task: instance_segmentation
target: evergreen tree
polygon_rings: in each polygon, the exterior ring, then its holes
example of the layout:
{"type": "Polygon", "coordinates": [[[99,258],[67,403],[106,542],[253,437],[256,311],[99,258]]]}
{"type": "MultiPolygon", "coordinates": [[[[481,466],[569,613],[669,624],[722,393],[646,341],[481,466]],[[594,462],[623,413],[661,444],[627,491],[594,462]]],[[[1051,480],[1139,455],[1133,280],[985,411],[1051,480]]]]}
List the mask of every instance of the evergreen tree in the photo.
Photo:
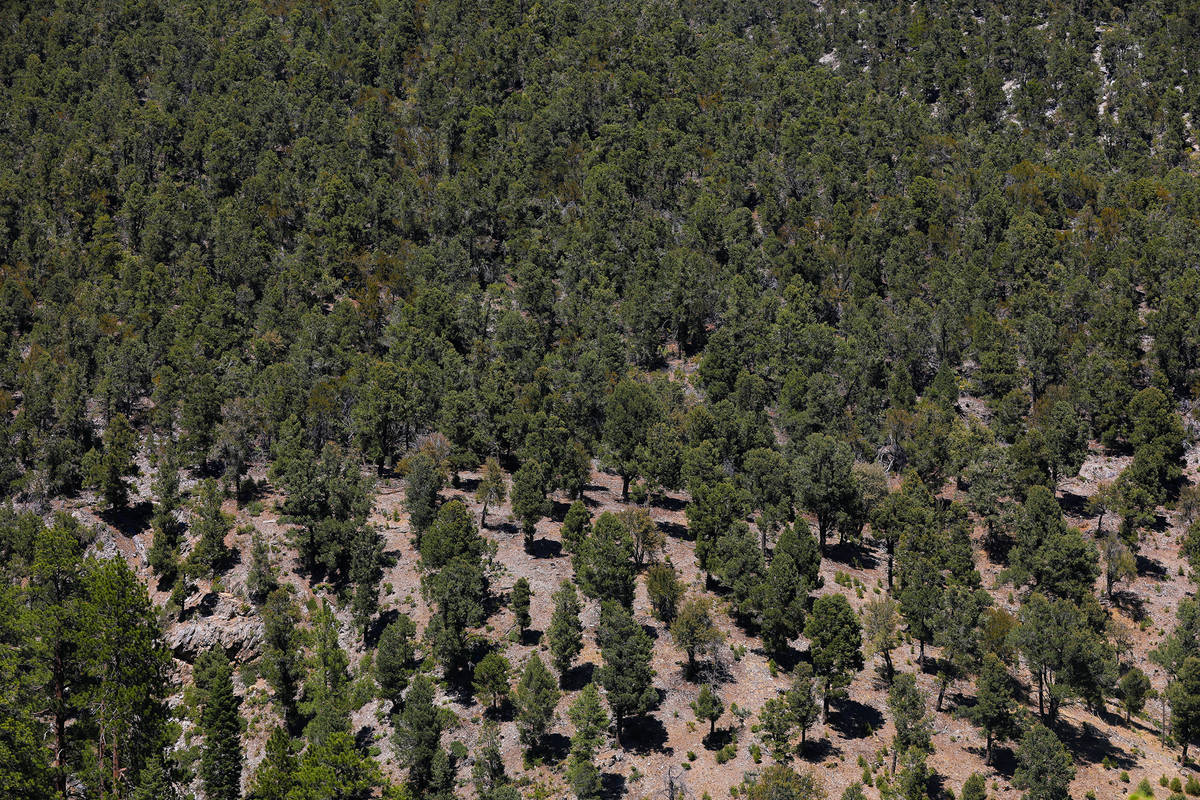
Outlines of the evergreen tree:
{"type": "Polygon", "coordinates": [[[848,686],[854,675],[863,665],[861,649],[861,630],[857,619],[846,598],[840,594],[830,594],[817,598],[805,627],[805,635],[810,640],[811,654],[814,674],[823,681],[822,714],[828,716],[830,698],[841,696],[844,687],[848,686]]]}
{"type": "Polygon", "coordinates": [[[488,704],[490,710],[494,711],[508,697],[510,681],[510,667],[508,661],[500,654],[493,651],[484,656],[475,667],[473,683],[475,695],[483,702],[488,704]]]}
{"type": "Polygon", "coordinates": [[[138,474],[138,469],[133,459],[137,449],[137,434],[123,414],[117,414],[109,422],[104,434],[101,453],[91,452],[87,468],[89,484],[98,490],[110,508],[124,508],[128,502],[130,487],[127,479],[138,474]]]}
{"type": "Polygon", "coordinates": [[[609,720],[602,707],[596,685],[590,682],[570,707],[568,715],[575,729],[571,739],[570,760],[567,777],[578,800],[597,800],[601,795],[601,784],[599,771],[594,762],[596,750],[602,741],[609,725],[609,720]]]}
{"type": "Polygon", "coordinates": [[[876,655],[883,655],[886,679],[890,685],[894,675],[894,668],[890,653],[898,644],[898,634],[900,619],[897,603],[887,594],[880,598],[869,602],[863,608],[862,620],[864,637],[866,645],[865,656],[870,659],[876,655]]]}
{"type": "Polygon", "coordinates": [[[812,668],[808,663],[799,663],[794,671],[792,684],[787,693],[787,698],[792,711],[792,716],[800,732],[801,738],[801,747],[805,745],[807,732],[816,721],[821,711],[821,706],[815,701],[814,685],[812,668]]]}
{"type": "Polygon", "coordinates": [[[688,659],[686,672],[689,677],[695,674],[697,655],[703,655],[715,649],[724,641],[724,635],[716,625],[712,603],[707,596],[699,595],[689,599],[683,604],[670,628],[672,637],[677,647],[684,650],[688,659]]]}
{"type": "Polygon", "coordinates": [[[273,728],[264,748],[264,756],[257,769],[247,800],[286,800],[293,784],[298,766],[293,741],[281,725],[273,728]]]}
{"type": "Polygon", "coordinates": [[[229,558],[230,552],[225,543],[225,538],[232,527],[232,519],[221,510],[223,499],[219,484],[211,477],[202,484],[195,512],[195,522],[192,528],[197,536],[197,541],[188,560],[188,570],[192,575],[215,577],[229,558]]]}
{"type": "Polygon", "coordinates": [[[574,554],[580,551],[590,533],[591,519],[586,507],[582,500],[576,500],[571,504],[565,516],[561,529],[561,534],[563,549],[568,553],[574,554]]]}
{"type": "Polygon", "coordinates": [[[977,703],[971,713],[971,719],[985,732],[985,764],[992,764],[993,744],[997,741],[1006,741],[1016,734],[1016,710],[1014,682],[1006,667],[994,653],[984,655],[981,671],[976,681],[977,703]]]}
{"type": "Polygon", "coordinates": [[[817,516],[818,538],[821,553],[825,551],[827,536],[834,524],[840,510],[849,506],[853,502],[855,485],[852,473],[853,457],[848,446],[825,434],[813,433],[805,439],[795,466],[796,484],[796,497],[799,504],[817,516]]]}
{"type": "Polygon", "coordinates": [[[581,588],[587,596],[602,601],[616,601],[627,607],[632,607],[636,571],[633,562],[633,545],[628,533],[615,514],[606,511],[596,521],[593,532],[575,558],[575,569],[581,588]]]}
{"type": "Polygon", "coordinates": [[[1130,721],[1132,714],[1140,713],[1144,706],[1151,687],[1149,679],[1141,669],[1135,666],[1129,669],[1122,677],[1119,683],[1119,689],[1122,705],[1126,711],[1126,722],[1130,721]]]}
{"type": "Polygon", "coordinates": [[[433,522],[438,511],[438,502],[439,494],[444,485],[444,477],[433,460],[426,452],[421,452],[412,458],[406,478],[405,508],[409,515],[409,523],[414,536],[414,541],[419,548],[423,534],[433,522]]]}
{"type": "Polygon", "coordinates": [[[762,739],[777,764],[789,764],[793,756],[793,748],[791,742],[795,727],[795,719],[792,708],[785,698],[777,697],[766,700],[759,713],[759,725],[762,739]]]}
{"type": "Polygon", "coordinates": [[[279,586],[277,572],[271,561],[269,547],[260,531],[256,530],[252,535],[251,546],[251,560],[247,578],[247,591],[251,599],[260,604],[279,586]]]}
{"type": "Polygon", "coordinates": [[[238,709],[240,704],[234,693],[232,681],[232,667],[223,649],[217,647],[212,651],[215,667],[208,672],[205,689],[206,697],[200,720],[200,728],[204,738],[200,769],[206,795],[211,800],[236,800],[240,795],[242,766],[241,723],[238,709]]]}
{"type": "Polygon", "coordinates": [[[648,597],[656,617],[668,625],[673,622],[678,611],[678,606],[686,588],[678,578],[674,565],[669,561],[652,565],[647,572],[646,584],[648,597]]]}
{"type": "Polygon", "coordinates": [[[514,516],[521,520],[525,547],[527,551],[532,547],[537,522],[549,513],[550,507],[546,495],[545,475],[546,467],[538,461],[527,461],[514,473],[511,497],[514,516]]]}
{"type": "Polygon", "coordinates": [[[760,616],[763,642],[768,651],[775,654],[781,653],[803,628],[809,594],[822,585],[819,571],[821,558],[818,546],[806,522],[799,518],[793,525],[785,528],[777,543],[761,589],[760,616]]]}
{"type": "Polygon", "coordinates": [[[987,796],[986,779],[981,773],[972,773],[964,783],[961,791],[960,800],[987,800],[987,796]]]}
{"type": "Polygon", "coordinates": [[[1172,730],[1181,747],[1181,762],[1186,764],[1189,744],[1200,741],[1200,656],[1189,656],[1184,661],[1175,680],[1168,688],[1168,696],[1172,711],[1171,718],[1172,730]]]}
{"type": "Polygon", "coordinates": [[[408,615],[401,613],[385,627],[380,637],[375,657],[376,678],[382,697],[393,701],[394,708],[398,708],[416,663],[416,650],[415,646],[417,631],[415,624],[408,615]]]}
{"type": "Polygon", "coordinates": [[[710,725],[709,735],[712,736],[715,731],[715,723],[724,712],[725,708],[720,696],[706,683],[701,688],[696,700],[689,705],[698,720],[708,721],[710,725]]]}
{"type": "Polygon", "coordinates": [[[160,455],[153,490],[155,501],[151,522],[153,531],[153,540],[148,555],[149,564],[166,584],[174,580],[179,561],[181,526],[176,516],[180,503],[178,467],[174,447],[168,447],[160,455]]]}
{"type": "Polygon", "coordinates": [[[494,797],[494,793],[509,783],[505,770],[500,747],[500,732],[498,723],[494,720],[485,720],[482,725],[474,764],[472,770],[472,777],[478,797],[490,799],[494,797]]]}
{"type": "Polygon", "coordinates": [[[305,698],[301,706],[308,718],[305,735],[311,745],[322,745],[332,734],[350,731],[349,682],[348,659],[339,642],[337,621],[328,603],[323,603],[313,620],[315,639],[315,657],[304,687],[305,698]]]}
{"type": "Polygon", "coordinates": [[[580,606],[574,586],[570,581],[564,580],[554,595],[554,610],[546,632],[554,665],[561,677],[565,675],[582,649],[582,624],[580,618],[580,606]]]}
{"type": "Polygon", "coordinates": [[[518,709],[518,729],[521,741],[527,748],[535,749],[551,723],[560,694],[556,682],[535,651],[527,662],[514,695],[514,701],[518,709]]]}
{"type": "Polygon", "coordinates": [[[896,730],[892,749],[893,761],[892,768],[895,772],[897,754],[915,750],[926,754],[932,751],[932,719],[927,712],[927,698],[916,686],[915,677],[909,673],[903,673],[895,677],[888,694],[888,706],[896,730]]]}
{"type": "Polygon", "coordinates": [[[520,633],[523,636],[531,621],[530,614],[530,602],[532,594],[528,580],[523,577],[516,579],[510,597],[510,606],[514,615],[514,619],[520,633]]]}
{"type": "Polygon", "coordinates": [[[375,762],[356,748],[353,737],[348,733],[339,731],[332,734],[321,743],[312,745],[305,753],[297,768],[291,789],[287,796],[287,800],[366,800],[375,796],[382,782],[375,762]]]}
{"type": "Polygon", "coordinates": [[[597,679],[604,688],[615,720],[617,737],[620,742],[624,720],[645,712],[657,701],[657,694],[652,685],[654,671],[650,666],[654,643],[635,621],[630,611],[620,604],[609,601],[602,604],[600,623],[597,632],[597,641],[600,646],[603,664],[597,672],[597,679]]]}
{"type": "Polygon", "coordinates": [[[604,411],[603,441],[610,455],[611,460],[622,480],[622,500],[628,500],[630,480],[640,474],[643,448],[646,444],[647,437],[659,413],[658,405],[649,387],[640,381],[627,377],[617,383],[607,401],[604,411]]]}
{"type": "Polygon", "coordinates": [[[438,708],[434,703],[434,686],[425,675],[417,674],[404,699],[404,707],[395,734],[395,743],[402,765],[408,769],[408,783],[415,796],[421,796],[431,780],[434,755],[438,751],[442,729],[442,718],[438,708]]]}
{"type": "Polygon", "coordinates": [[[261,611],[264,628],[262,671],[273,690],[285,719],[290,720],[295,716],[297,693],[301,676],[301,668],[297,655],[299,651],[299,635],[296,630],[297,614],[286,588],[280,587],[270,594],[261,611]]]}
{"type": "Polygon", "coordinates": [[[489,505],[497,505],[503,503],[507,496],[507,486],[505,476],[499,464],[495,459],[489,458],[485,464],[475,496],[477,501],[481,503],[481,509],[480,528],[486,529],[486,517],[489,505]]]}
{"type": "Polygon", "coordinates": [[[1035,722],[1023,735],[1016,753],[1017,765],[1013,781],[1014,785],[1025,790],[1028,800],[1067,800],[1069,796],[1069,785],[1076,773],[1071,757],[1054,733],[1043,725],[1035,722]]]}

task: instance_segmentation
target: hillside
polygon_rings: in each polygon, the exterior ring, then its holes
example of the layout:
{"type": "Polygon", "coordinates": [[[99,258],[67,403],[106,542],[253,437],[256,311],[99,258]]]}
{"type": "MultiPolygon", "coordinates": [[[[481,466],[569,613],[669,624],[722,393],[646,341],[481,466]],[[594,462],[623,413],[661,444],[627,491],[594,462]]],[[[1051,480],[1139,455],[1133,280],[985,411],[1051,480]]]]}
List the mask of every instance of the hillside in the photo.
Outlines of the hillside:
{"type": "Polygon", "coordinates": [[[1200,796],[1200,135],[1200,16],[1189,4],[739,3],[615,0],[507,4],[373,0],[231,4],[97,1],[0,7],[0,668],[0,797],[165,800],[748,798],[752,800],[1040,800],[1200,796]]]}

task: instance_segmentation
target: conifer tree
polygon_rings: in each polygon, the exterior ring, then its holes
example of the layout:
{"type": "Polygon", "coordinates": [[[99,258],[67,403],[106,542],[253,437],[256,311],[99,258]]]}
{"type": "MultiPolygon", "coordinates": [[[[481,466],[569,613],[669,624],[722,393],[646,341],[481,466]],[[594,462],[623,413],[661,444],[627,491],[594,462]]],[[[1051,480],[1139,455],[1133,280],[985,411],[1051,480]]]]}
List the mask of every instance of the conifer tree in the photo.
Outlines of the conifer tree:
{"type": "Polygon", "coordinates": [[[554,665],[560,676],[560,680],[570,670],[575,659],[582,650],[582,623],[580,619],[580,605],[573,583],[564,579],[554,597],[554,610],[546,632],[554,665]]]}
{"type": "Polygon", "coordinates": [[[605,689],[609,706],[614,715],[618,742],[626,719],[645,712],[657,701],[657,694],[652,685],[654,671],[650,666],[653,644],[649,637],[635,621],[628,609],[616,602],[609,601],[602,604],[600,624],[596,634],[604,665],[597,671],[598,681],[605,689]]]}
{"type": "Polygon", "coordinates": [[[536,650],[527,662],[514,695],[514,701],[518,710],[517,722],[521,742],[529,749],[535,749],[548,729],[554,715],[554,711],[560,696],[556,681],[546,668],[536,650]]]}
{"type": "Polygon", "coordinates": [[[232,667],[223,649],[217,646],[213,651],[212,667],[208,671],[205,689],[206,699],[199,724],[204,737],[200,770],[207,798],[211,800],[236,800],[240,795],[242,765],[241,724],[238,710],[239,702],[234,694],[232,679],[232,667]]]}

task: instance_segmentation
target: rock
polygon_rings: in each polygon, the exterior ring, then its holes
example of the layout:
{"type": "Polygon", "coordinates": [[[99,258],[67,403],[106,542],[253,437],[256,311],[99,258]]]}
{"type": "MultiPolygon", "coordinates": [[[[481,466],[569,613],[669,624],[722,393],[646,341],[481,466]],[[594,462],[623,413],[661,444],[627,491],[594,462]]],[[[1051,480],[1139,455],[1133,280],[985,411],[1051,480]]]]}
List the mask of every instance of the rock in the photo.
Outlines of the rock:
{"type": "Polygon", "coordinates": [[[226,603],[223,598],[216,605],[212,614],[174,624],[166,632],[165,640],[176,658],[191,663],[200,653],[218,645],[222,647],[231,660],[242,662],[254,658],[261,653],[264,631],[262,622],[257,617],[236,613],[236,607],[232,602],[226,603]]]}

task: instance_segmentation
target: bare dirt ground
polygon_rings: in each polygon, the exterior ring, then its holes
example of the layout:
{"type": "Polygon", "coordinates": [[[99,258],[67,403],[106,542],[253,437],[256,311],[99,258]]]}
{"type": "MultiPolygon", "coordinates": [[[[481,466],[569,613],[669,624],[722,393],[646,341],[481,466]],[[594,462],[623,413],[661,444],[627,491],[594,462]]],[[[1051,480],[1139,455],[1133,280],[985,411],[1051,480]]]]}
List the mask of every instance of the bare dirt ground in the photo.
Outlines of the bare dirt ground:
{"type": "MultiPolygon", "coordinates": [[[[706,723],[696,721],[690,707],[700,685],[684,679],[684,654],[673,645],[669,632],[652,614],[641,580],[634,605],[636,619],[655,637],[654,662],[661,703],[648,717],[628,723],[624,748],[609,739],[598,758],[608,787],[636,798],[660,795],[668,770],[679,772],[693,796],[727,797],[744,776],[770,762],[765,750],[760,764],[751,759],[750,744],[759,739],[751,728],[764,701],[789,687],[788,675],[772,668],[756,641],[723,614],[721,625],[727,640],[719,655],[720,692],[727,709],[717,726],[737,735],[737,757],[720,766],[705,745],[706,723]],[[730,711],[734,704],[754,713],[742,727],[730,711]]],[[[1073,797],[1093,791],[1098,799],[1123,796],[1144,777],[1156,786],[1160,776],[1181,774],[1176,751],[1164,750],[1158,737],[1158,704],[1128,727],[1114,703],[1099,717],[1078,706],[1064,706],[1057,732],[1069,744],[1078,766],[1073,797]],[[1131,785],[1118,779],[1127,770],[1131,785]]],[[[181,626],[199,626],[189,634],[201,642],[241,643],[250,655],[256,652],[250,629],[260,624],[245,596],[251,529],[260,531],[272,545],[283,579],[294,588],[298,603],[329,597],[323,586],[311,588],[299,572],[274,503],[280,498],[268,492],[261,500],[264,510],[256,517],[229,501],[224,509],[237,517],[227,542],[241,557],[216,588],[202,581],[185,606],[215,609],[166,626],[168,641],[181,637],[181,626]]],[[[521,642],[511,635],[515,624],[504,603],[486,623],[486,634],[501,641],[516,673],[535,649],[546,650],[543,634],[551,616],[553,591],[572,575],[571,558],[562,551],[559,532],[567,498],[555,496],[555,514],[538,524],[535,546],[527,553],[507,503],[490,509],[484,535],[496,544],[499,573],[492,590],[504,596],[519,576],[533,586],[532,629],[521,642]]],[[[871,663],[855,678],[846,700],[835,704],[826,723],[809,732],[807,750],[792,766],[813,769],[833,798],[864,774],[861,764],[889,763],[882,755],[893,737],[878,663],[871,663]]],[[[1109,603],[1133,657],[1161,692],[1165,678],[1146,656],[1173,625],[1175,606],[1195,588],[1183,575],[1177,544],[1182,527],[1169,512],[1162,530],[1151,532],[1143,543],[1137,578],[1119,587],[1118,603],[1109,603]]],[[[1012,751],[1001,747],[995,769],[983,767],[983,737],[959,712],[974,690],[966,680],[950,688],[942,713],[935,714],[935,752],[929,763],[956,794],[972,771],[987,774],[992,797],[1014,800],[1021,795],[1012,785],[1012,751]]],[[[423,629],[428,620],[399,480],[382,480],[371,520],[381,531],[394,565],[384,572],[380,609],[404,611],[423,629]]],[[[877,595],[886,582],[886,559],[870,547],[834,547],[823,562],[824,592],[843,592],[856,610],[877,595]]],[[[117,525],[94,514],[85,495],[64,508],[105,531],[100,547],[116,549],[136,567],[160,606],[168,594],[158,589],[144,558],[151,539],[147,518],[117,525]]],[[[692,543],[686,539],[685,496],[672,493],[648,509],[667,536],[665,551],[693,593],[703,591],[703,578],[696,569],[692,543]]],[[[1092,534],[1096,519],[1084,517],[1084,499],[1123,468],[1126,459],[1091,453],[1078,476],[1059,487],[1071,523],[1092,534]]],[[[501,722],[502,748],[509,775],[527,784],[541,786],[547,797],[567,796],[559,763],[525,764],[510,714],[501,722]]],[[[598,605],[584,599],[585,648],[561,701],[550,738],[563,756],[571,729],[565,712],[600,657],[593,635],[598,619],[598,605]]],[[[249,777],[262,755],[262,745],[276,721],[264,680],[242,687],[249,777]]],[[[386,774],[398,778],[385,706],[373,700],[353,715],[354,728],[374,740],[386,774]]],[[[483,717],[483,708],[469,699],[442,694],[459,723],[443,740],[474,747],[483,717]]],[[[618,477],[595,470],[584,497],[593,516],[622,507],[618,477]]],[[[977,565],[997,604],[1015,612],[1017,604],[1011,587],[996,582],[1000,569],[977,548],[977,565]]],[[[916,643],[905,643],[892,654],[898,670],[918,672],[918,681],[932,699],[936,696],[935,675],[918,671],[916,643]]],[[[343,645],[356,669],[365,654],[346,609],[339,609],[343,645]]],[[[480,509],[471,492],[479,475],[467,471],[443,496],[463,499],[478,520],[480,509]]],[[[1188,455],[1190,478],[1196,479],[1197,451],[1188,455]]],[[[191,671],[186,660],[175,661],[181,678],[191,671]]],[[[470,766],[460,771],[460,782],[467,788],[470,766]]],[[[144,498],[150,492],[144,481],[137,488],[144,498]]],[[[867,786],[867,797],[878,797],[878,789],[867,786]]]]}

